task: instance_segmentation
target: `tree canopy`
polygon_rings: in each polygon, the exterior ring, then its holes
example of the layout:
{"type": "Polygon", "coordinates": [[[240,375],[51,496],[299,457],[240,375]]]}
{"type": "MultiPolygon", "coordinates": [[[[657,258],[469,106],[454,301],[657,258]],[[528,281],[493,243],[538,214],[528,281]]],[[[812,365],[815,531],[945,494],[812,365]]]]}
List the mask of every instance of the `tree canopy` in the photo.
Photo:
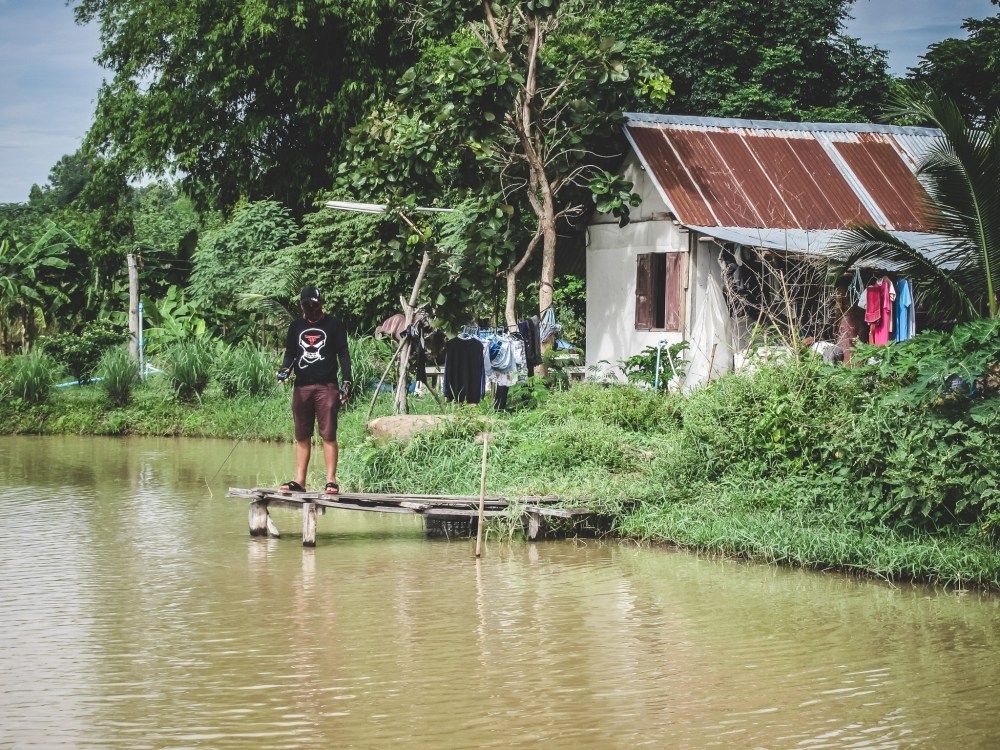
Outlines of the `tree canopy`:
{"type": "MultiPolygon", "coordinates": [[[[928,85],[936,91],[952,100],[964,115],[975,124],[984,124],[1000,110],[1000,12],[995,16],[983,19],[966,19],[963,26],[968,35],[966,39],[951,38],[932,44],[916,66],[910,69],[910,79],[928,85]]],[[[1000,6],[1000,0],[992,0],[993,4],[1000,6]]]]}
{"type": "Polygon", "coordinates": [[[262,0],[80,0],[74,8],[79,23],[100,23],[102,48],[96,60],[112,73],[98,94],[95,117],[86,144],[122,167],[131,176],[177,173],[200,206],[230,206],[240,199],[275,198],[301,213],[319,189],[328,187],[342,137],[367,98],[397,77],[407,46],[396,41],[404,31],[395,20],[403,0],[305,0],[295,3],[273,3],[262,0]]]}
{"type": "Polygon", "coordinates": [[[673,80],[676,95],[665,102],[663,112],[704,116],[761,118],[798,121],[853,121],[874,119],[879,113],[890,88],[885,52],[843,34],[843,28],[854,0],[617,0],[612,13],[594,17],[604,33],[629,41],[627,54],[644,57],[667,72],[673,80]]]}

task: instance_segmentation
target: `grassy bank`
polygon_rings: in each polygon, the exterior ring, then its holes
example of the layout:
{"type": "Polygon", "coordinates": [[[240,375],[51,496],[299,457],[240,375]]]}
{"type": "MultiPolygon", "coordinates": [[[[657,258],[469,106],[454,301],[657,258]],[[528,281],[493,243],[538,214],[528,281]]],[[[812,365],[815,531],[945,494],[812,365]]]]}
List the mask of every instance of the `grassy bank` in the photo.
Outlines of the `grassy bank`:
{"type": "MultiPolygon", "coordinates": [[[[615,531],[626,537],[778,563],[850,571],[883,577],[1000,589],[1000,549],[997,544],[1000,461],[1000,397],[983,382],[975,392],[941,388],[942,376],[908,360],[907,347],[900,346],[896,365],[884,357],[875,364],[848,370],[805,360],[764,368],[750,376],[728,376],[690,396],[654,394],[625,386],[582,385],[551,395],[534,409],[496,415],[484,406],[459,409],[445,426],[403,444],[366,438],[363,424],[367,399],[341,415],[342,481],[347,488],[376,492],[478,494],[480,450],[473,437],[484,428],[493,434],[487,491],[503,495],[558,495],[573,504],[587,504],[613,516],[615,531]]],[[[259,398],[228,398],[210,387],[198,404],[177,403],[164,383],[152,380],[138,389],[130,407],[112,409],[95,386],[57,390],[49,404],[32,407],[0,406],[0,425],[5,433],[185,436],[290,441],[291,431],[287,389],[259,398]]],[[[433,400],[413,400],[417,411],[436,412],[433,400]]],[[[972,370],[989,372],[991,359],[967,363],[972,370]]],[[[389,409],[390,397],[383,396],[377,415],[389,409]]]]}

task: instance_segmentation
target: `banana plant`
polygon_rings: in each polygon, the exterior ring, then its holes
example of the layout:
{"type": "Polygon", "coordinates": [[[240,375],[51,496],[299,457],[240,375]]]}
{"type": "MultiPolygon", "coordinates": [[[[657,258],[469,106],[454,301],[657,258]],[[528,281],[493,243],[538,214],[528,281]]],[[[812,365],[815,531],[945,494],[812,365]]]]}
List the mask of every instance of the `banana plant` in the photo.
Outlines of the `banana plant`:
{"type": "Polygon", "coordinates": [[[0,342],[9,347],[15,328],[20,324],[21,343],[30,343],[38,321],[46,323],[62,304],[71,301],[66,289],[54,276],[53,271],[63,271],[69,268],[68,253],[75,240],[67,231],[50,220],[46,220],[44,233],[32,244],[21,246],[10,238],[0,239],[0,342]]]}

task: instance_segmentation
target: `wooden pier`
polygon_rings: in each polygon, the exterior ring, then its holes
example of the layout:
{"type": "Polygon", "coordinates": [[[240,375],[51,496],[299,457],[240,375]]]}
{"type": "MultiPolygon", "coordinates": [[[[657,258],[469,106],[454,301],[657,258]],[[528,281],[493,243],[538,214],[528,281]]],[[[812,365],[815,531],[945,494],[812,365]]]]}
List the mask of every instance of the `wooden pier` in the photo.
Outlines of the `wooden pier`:
{"type": "MultiPolygon", "coordinates": [[[[480,496],[379,494],[367,493],[342,493],[337,495],[309,492],[292,492],[269,488],[230,488],[227,497],[249,499],[249,529],[252,536],[281,536],[268,511],[270,506],[301,509],[303,546],[315,546],[317,517],[332,509],[387,513],[417,514],[428,522],[466,521],[475,530],[479,515],[480,496]]],[[[564,519],[573,530],[602,520],[588,508],[560,508],[561,499],[553,497],[523,497],[509,498],[485,496],[483,515],[487,518],[507,516],[522,523],[528,540],[536,540],[546,533],[550,519],[564,519]]]]}

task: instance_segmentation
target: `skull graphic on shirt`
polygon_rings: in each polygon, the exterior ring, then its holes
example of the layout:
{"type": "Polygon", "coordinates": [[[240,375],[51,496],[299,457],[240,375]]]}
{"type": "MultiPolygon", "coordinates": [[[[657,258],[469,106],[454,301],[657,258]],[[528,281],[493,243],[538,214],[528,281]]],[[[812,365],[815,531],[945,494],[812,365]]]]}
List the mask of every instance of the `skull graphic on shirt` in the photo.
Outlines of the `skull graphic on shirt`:
{"type": "Polygon", "coordinates": [[[323,330],[316,328],[310,328],[303,331],[299,337],[299,344],[301,351],[298,364],[300,370],[306,369],[309,366],[325,359],[322,354],[322,350],[326,343],[326,334],[323,330]]]}

